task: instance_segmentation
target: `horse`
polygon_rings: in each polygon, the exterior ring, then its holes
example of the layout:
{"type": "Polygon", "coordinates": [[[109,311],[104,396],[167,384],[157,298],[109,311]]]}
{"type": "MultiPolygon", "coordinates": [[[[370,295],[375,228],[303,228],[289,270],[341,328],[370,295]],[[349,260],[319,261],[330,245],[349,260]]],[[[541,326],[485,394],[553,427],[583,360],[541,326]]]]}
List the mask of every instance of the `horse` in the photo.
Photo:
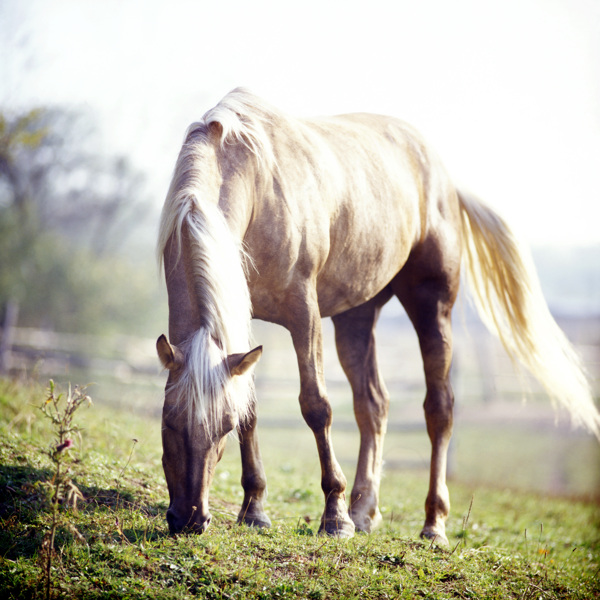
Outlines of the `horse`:
{"type": "Polygon", "coordinates": [[[325,504],[318,533],[347,538],[357,531],[370,532],[380,523],[379,492],[389,396],[376,364],[375,326],[382,307],[394,296],[401,302],[418,335],[426,387],[424,413],[431,446],[430,475],[422,537],[447,545],[445,523],[451,509],[446,477],[448,447],[452,433],[454,396],[451,386],[452,334],[451,316],[464,266],[479,312],[490,329],[498,335],[507,351],[538,379],[550,397],[569,409],[574,423],[585,426],[600,439],[600,418],[578,356],[550,314],[530,260],[503,219],[474,195],[456,188],[436,154],[410,125],[394,118],[363,113],[300,119],[288,115],[245,89],[237,87],[187,130],[161,214],[157,250],[168,292],[169,338],[162,334],[157,341],[158,357],[168,372],[162,416],[163,464],[170,501],[166,516],[171,533],[205,531],[210,522],[209,487],[229,433],[237,434],[241,451],[243,500],[237,522],[259,527],[271,526],[265,510],[266,478],[256,435],[256,400],[253,371],[263,349],[250,344],[252,318],[279,324],[290,332],[299,367],[301,414],[316,438],[325,504]],[[335,456],[331,436],[332,414],[324,379],[322,320],[332,317],[338,357],[351,386],[360,443],[355,481],[346,504],[346,479],[335,456]]]}

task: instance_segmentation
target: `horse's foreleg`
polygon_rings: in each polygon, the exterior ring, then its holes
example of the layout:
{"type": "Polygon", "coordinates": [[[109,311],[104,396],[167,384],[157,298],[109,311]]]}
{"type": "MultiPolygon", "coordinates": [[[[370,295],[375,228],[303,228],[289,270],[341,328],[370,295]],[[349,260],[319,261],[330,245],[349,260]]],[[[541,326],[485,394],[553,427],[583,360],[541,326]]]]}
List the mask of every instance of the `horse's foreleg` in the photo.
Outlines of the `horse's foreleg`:
{"type": "Polygon", "coordinates": [[[321,321],[315,297],[313,302],[292,313],[294,317],[287,327],[291,334],[298,360],[301,386],[300,395],[300,404],[303,417],[315,436],[321,467],[321,484],[325,497],[325,508],[322,517],[319,532],[341,537],[351,537],[354,533],[355,527],[349,516],[345,500],[346,480],[340,466],[335,457],[331,436],[332,410],[326,394],[323,370],[321,321]]]}
{"type": "Polygon", "coordinates": [[[354,410],[360,433],[360,448],[355,481],[351,494],[350,515],[358,530],[369,532],[381,522],[381,514],[379,510],[379,490],[381,477],[383,444],[387,426],[387,417],[389,405],[389,396],[379,372],[376,360],[375,335],[374,330],[380,307],[389,296],[380,302],[375,300],[333,318],[336,336],[336,343],[339,359],[353,390],[354,410]]]}
{"type": "Polygon", "coordinates": [[[270,527],[271,523],[269,518],[264,511],[263,503],[266,496],[266,477],[260,454],[256,432],[256,417],[254,416],[245,425],[239,428],[242,469],[242,486],[244,490],[244,498],[237,522],[260,527],[270,527]]]}

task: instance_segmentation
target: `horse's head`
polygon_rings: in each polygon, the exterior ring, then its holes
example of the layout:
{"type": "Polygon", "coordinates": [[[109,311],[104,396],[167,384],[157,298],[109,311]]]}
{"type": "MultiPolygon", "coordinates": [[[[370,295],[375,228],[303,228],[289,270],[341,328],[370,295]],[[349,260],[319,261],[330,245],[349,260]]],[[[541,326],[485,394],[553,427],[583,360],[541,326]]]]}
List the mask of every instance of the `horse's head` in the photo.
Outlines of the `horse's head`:
{"type": "Polygon", "coordinates": [[[214,344],[192,343],[178,347],[169,343],[163,334],[157,341],[157,349],[160,360],[169,373],[165,394],[162,423],[163,463],[170,499],[167,519],[171,533],[186,531],[201,533],[208,527],[211,519],[208,502],[209,490],[217,464],[225,448],[226,436],[239,425],[253,407],[247,408],[253,397],[250,370],[261,356],[262,346],[246,353],[224,355],[214,344]],[[246,395],[237,399],[235,395],[246,395]]]}

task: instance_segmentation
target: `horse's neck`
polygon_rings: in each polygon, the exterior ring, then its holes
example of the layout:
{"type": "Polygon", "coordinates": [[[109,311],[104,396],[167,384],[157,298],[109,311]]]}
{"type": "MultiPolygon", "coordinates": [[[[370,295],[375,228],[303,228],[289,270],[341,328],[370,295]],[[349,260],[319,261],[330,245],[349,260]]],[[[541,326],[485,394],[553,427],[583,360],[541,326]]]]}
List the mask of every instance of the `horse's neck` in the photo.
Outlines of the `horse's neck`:
{"type": "Polygon", "coordinates": [[[235,239],[239,241],[243,240],[254,213],[257,204],[263,193],[264,177],[273,175],[262,173],[254,158],[247,149],[237,147],[236,149],[226,148],[226,152],[218,152],[220,170],[222,177],[219,193],[218,205],[235,239]]]}
{"type": "MultiPolygon", "coordinates": [[[[201,326],[204,320],[200,304],[195,299],[191,258],[187,248],[188,244],[183,241],[181,249],[175,237],[171,236],[165,248],[164,257],[165,276],[168,294],[169,314],[169,337],[172,343],[178,345],[189,339],[201,326]]],[[[185,240],[187,236],[182,232],[185,240]]]]}

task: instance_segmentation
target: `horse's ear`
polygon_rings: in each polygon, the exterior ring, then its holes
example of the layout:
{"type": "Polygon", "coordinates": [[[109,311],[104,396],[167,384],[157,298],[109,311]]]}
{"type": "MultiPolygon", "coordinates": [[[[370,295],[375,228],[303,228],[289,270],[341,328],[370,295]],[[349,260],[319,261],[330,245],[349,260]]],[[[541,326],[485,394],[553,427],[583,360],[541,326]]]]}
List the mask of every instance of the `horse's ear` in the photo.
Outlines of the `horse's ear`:
{"type": "Polygon", "coordinates": [[[258,362],[262,354],[262,345],[246,353],[232,354],[227,357],[228,368],[232,376],[241,375],[245,373],[258,362]]]}
{"type": "Polygon", "coordinates": [[[217,121],[212,121],[207,125],[209,134],[217,143],[221,143],[223,134],[223,126],[217,121]]]}
{"type": "Polygon", "coordinates": [[[168,341],[164,334],[158,338],[156,345],[159,358],[163,366],[170,371],[174,370],[182,366],[184,362],[184,358],[182,353],[176,346],[172,346],[168,341]]]}

